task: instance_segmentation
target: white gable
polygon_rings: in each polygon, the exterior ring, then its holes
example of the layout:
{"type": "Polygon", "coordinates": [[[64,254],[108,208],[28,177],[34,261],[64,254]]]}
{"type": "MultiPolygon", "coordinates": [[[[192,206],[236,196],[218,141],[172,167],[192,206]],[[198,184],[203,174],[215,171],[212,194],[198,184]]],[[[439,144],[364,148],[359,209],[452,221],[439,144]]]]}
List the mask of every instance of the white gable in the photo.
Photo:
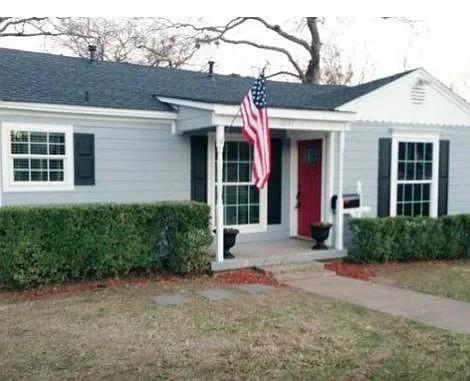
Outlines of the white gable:
{"type": "Polygon", "coordinates": [[[338,110],[357,112],[357,120],[374,121],[410,124],[455,125],[463,125],[470,126],[470,105],[433,77],[423,69],[418,69],[380,88],[339,107],[338,110]]]}

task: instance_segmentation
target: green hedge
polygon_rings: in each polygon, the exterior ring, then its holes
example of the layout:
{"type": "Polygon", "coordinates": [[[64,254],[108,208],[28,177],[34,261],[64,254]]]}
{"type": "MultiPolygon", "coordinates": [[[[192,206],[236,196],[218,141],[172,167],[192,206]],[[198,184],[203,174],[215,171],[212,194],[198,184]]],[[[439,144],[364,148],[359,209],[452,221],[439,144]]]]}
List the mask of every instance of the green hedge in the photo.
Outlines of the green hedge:
{"type": "Polygon", "coordinates": [[[204,204],[189,202],[166,202],[150,204],[99,204],[26,207],[8,207],[0,209],[0,285],[12,288],[25,288],[45,284],[87,279],[97,279],[109,276],[127,275],[131,272],[167,271],[178,274],[207,271],[210,263],[209,248],[212,238],[209,228],[209,207],[204,204]]]}
{"type": "Polygon", "coordinates": [[[406,261],[447,259],[470,258],[470,215],[459,215],[436,218],[417,217],[413,218],[402,217],[367,219],[354,219],[350,221],[350,227],[352,234],[353,246],[349,254],[349,259],[355,262],[366,263],[380,263],[392,261],[406,261]]]}

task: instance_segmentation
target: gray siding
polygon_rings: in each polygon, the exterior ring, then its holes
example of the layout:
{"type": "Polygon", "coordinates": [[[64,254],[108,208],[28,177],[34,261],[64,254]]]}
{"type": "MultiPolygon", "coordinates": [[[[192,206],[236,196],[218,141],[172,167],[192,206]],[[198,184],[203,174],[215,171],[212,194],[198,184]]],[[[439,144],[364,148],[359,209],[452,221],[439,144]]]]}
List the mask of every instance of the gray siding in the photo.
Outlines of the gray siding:
{"type": "MultiPolygon", "coordinates": [[[[370,216],[374,218],[377,214],[378,151],[378,139],[382,137],[391,137],[391,127],[411,127],[402,125],[364,123],[358,122],[351,125],[351,130],[346,133],[346,138],[344,164],[344,186],[345,192],[355,191],[357,181],[361,181],[363,187],[364,205],[372,207],[370,216]]],[[[446,127],[424,126],[428,128],[435,128],[441,131],[441,139],[448,139],[450,143],[449,178],[449,214],[470,213],[470,160],[470,127],[446,127]]]]}
{"type": "MultiPolygon", "coordinates": [[[[55,123],[74,124],[74,132],[83,133],[91,133],[95,135],[96,186],[75,186],[74,191],[60,192],[33,192],[3,193],[3,205],[28,204],[67,203],[107,202],[148,202],[166,200],[186,200],[190,198],[190,146],[188,137],[173,135],[169,124],[133,123],[125,123],[94,121],[78,123],[61,119],[55,123]]],[[[18,123],[18,118],[9,119],[18,123]]]]}

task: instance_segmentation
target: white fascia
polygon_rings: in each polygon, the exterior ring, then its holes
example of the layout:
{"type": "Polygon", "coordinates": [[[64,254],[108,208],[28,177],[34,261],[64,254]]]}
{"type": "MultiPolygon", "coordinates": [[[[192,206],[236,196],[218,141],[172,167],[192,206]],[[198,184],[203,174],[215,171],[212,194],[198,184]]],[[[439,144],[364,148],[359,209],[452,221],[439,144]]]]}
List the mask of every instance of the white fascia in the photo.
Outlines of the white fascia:
{"type": "Polygon", "coordinates": [[[43,103],[13,102],[0,101],[0,111],[5,112],[37,112],[61,115],[71,115],[81,117],[85,116],[98,117],[109,117],[131,119],[154,120],[173,121],[177,119],[177,113],[175,112],[141,110],[95,107],[84,106],[62,105],[43,103]]]}

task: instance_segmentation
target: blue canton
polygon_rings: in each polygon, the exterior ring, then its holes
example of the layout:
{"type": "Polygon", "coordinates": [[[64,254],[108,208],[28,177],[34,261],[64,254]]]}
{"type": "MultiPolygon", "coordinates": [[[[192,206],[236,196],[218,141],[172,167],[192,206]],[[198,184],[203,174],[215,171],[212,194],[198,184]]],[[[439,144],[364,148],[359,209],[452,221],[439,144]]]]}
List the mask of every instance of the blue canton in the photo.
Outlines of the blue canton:
{"type": "Polygon", "coordinates": [[[257,79],[252,86],[251,90],[253,99],[255,105],[258,109],[266,107],[266,100],[267,102],[266,92],[265,77],[261,74],[257,79]]]}

